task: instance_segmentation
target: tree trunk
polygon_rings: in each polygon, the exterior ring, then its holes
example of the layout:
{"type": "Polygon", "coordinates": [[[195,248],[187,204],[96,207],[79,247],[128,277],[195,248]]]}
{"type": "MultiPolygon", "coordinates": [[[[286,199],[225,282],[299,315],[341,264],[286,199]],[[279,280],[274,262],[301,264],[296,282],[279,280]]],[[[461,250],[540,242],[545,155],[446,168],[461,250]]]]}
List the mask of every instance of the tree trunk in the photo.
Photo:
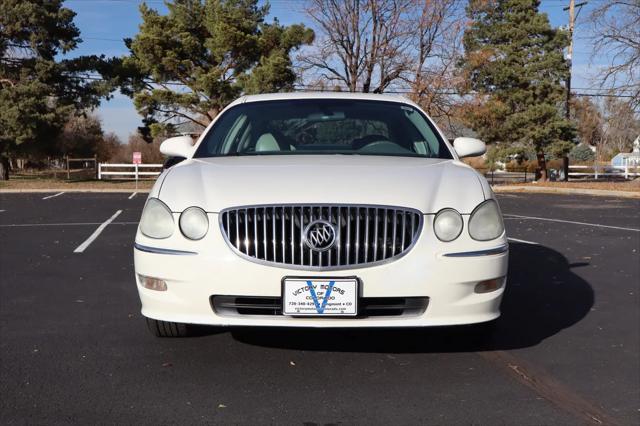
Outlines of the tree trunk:
{"type": "Polygon", "coordinates": [[[0,155],[0,181],[4,181],[9,180],[9,173],[10,165],[9,160],[6,156],[2,155],[0,155]]]}
{"type": "Polygon", "coordinates": [[[537,176],[537,180],[544,182],[548,181],[548,178],[546,160],[544,154],[544,152],[538,152],[537,154],[538,170],[537,176]]]}

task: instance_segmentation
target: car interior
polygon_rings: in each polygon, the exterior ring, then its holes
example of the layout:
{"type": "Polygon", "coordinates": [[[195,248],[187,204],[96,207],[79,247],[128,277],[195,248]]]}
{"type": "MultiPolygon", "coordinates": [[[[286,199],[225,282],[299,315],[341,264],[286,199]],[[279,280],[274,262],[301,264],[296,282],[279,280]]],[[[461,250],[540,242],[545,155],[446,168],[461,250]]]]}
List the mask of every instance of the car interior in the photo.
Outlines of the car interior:
{"type": "Polygon", "coordinates": [[[321,102],[301,104],[299,108],[284,102],[258,102],[252,105],[242,104],[225,113],[218,125],[211,129],[195,156],[294,154],[358,154],[414,156],[444,158],[451,158],[451,154],[423,116],[416,110],[401,104],[385,102],[363,102],[356,106],[353,102],[343,102],[332,100],[331,104],[325,105],[321,102]]]}

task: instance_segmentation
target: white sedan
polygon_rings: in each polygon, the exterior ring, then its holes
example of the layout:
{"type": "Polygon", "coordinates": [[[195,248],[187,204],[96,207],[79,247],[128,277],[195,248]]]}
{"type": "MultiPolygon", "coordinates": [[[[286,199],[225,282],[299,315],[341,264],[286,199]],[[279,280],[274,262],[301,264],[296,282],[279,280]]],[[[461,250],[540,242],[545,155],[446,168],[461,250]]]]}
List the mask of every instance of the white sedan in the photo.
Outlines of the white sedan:
{"type": "Polygon", "coordinates": [[[500,304],[507,276],[508,244],[498,203],[486,179],[458,159],[483,154],[486,146],[479,139],[457,138],[451,146],[436,125],[419,107],[405,98],[380,95],[323,93],[253,95],[237,99],[214,120],[194,145],[189,137],[168,138],[159,149],[166,155],[186,159],[163,172],[149,194],[135,239],[134,254],[137,287],[150,330],[157,336],[185,336],[192,324],[228,326],[347,327],[409,327],[489,323],[500,315],[500,304]]]}

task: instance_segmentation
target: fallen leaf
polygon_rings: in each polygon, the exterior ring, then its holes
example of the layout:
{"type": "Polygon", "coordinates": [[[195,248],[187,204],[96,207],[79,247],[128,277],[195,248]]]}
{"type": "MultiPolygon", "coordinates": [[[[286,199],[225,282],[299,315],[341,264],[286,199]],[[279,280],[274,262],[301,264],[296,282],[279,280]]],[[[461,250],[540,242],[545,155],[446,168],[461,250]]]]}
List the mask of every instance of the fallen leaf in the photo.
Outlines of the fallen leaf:
{"type": "Polygon", "coordinates": [[[218,408],[227,408],[227,406],[223,404],[218,404],[218,408]]]}
{"type": "Polygon", "coordinates": [[[294,361],[290,361],[290,365],[293,366],[297,365],[296,364],[294,361]]]}
{"type": "Polygon", "coordinates": [[[170,362],[166,362],[162,364],[162,367],[171,367],[174,365],[170,362]]]}

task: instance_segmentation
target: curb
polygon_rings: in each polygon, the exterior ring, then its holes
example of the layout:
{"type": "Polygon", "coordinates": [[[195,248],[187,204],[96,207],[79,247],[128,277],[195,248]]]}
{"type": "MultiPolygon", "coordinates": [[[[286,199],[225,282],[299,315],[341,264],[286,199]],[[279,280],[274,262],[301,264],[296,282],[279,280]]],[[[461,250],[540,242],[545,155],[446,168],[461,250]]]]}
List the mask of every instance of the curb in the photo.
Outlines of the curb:
{"type": "Polygon", "coordinates": [[[150,192],[150,189],[123,189],[106,188],[102,189],[90,188],[48,188],[36,189],[0,188],[0,193],[49,193],[53,192],[76,193],[131,193],[135,192],[140,193],[146,193],[150,192]]]}
{"type": "Polygon", "coordinates": [[[609,190],[592,189],[572,188],[563,188],[539,186],[540,187],[526,186],[493,186],[492,188],[494,192],[498,193],[519,192],[541,193],[558,194],[586,195],[597,196],[604,196],[626,198],[633,198],[640,199],[640,192],[609,190]]]}

